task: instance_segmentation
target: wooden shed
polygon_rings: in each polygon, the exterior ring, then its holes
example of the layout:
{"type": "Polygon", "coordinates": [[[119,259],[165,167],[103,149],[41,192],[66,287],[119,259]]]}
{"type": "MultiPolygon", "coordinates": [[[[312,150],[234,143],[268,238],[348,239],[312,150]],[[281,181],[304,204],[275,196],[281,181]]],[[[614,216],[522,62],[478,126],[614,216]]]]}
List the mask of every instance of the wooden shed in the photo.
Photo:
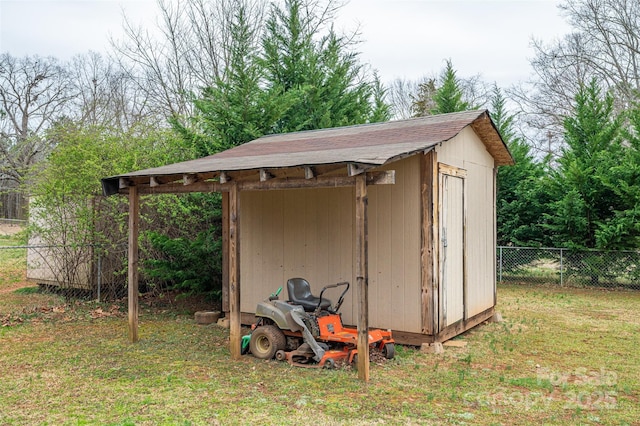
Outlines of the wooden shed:
{"type": "Polygon", "coordinates": [[[398,121],[266,136],[213,156],[103,179],[104,194],[129,193],[133,202],[139,194],[154,193],[223,191],[225,271],[223,295],[226,310],[239,309],[248,323],[257,303],[292,277],[305,277],[318,292],[323,285],[343,281],[357,284],[341,308],[344,323],[392,330],[398,342],[414,344],[446,340],[492,317],[496,300],[495,255],[496,239],[496,168],[514,161],[485,109],[398,121]]]}

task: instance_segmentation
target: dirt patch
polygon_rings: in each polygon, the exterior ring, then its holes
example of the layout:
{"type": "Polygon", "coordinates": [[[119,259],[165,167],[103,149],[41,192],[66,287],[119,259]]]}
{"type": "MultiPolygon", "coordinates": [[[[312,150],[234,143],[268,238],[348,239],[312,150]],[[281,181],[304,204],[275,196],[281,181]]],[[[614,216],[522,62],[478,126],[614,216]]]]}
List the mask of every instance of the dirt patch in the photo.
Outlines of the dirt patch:
{"type": "Polygon", "coordinates": [[[21,225],[13,224],[0,223],[0,236],[14,235],[22,231],[25,228],[21,225]]]}

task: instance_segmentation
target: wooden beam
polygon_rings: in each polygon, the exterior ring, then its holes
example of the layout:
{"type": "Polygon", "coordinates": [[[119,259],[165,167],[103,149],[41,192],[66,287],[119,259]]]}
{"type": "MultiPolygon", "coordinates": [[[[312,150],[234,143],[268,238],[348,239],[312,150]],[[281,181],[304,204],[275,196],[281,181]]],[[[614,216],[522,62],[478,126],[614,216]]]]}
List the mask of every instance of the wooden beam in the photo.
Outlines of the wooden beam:
{"type": "Polygon", "coordinates": [[[129,188],[129,225],[128,248],[128,324],[129,338],[130,342],[135,343],[138,341],[138,282],[138,245],[139,223],[139,197],[136,185],[129,188]]]}
{"type": "Polygon", "coordinates": [[[390,171],[376,172],[366,172],[366,181],[367,185],[395,184],[395,170],[388,170],[390,171]]]}
{"type": "Polygon", "coordinates": [[[453,324],[443,327],[435,337],[434,335],[434,341],[439,342],[443,342],[452,338],[490,319],[495,314],[495,307],[491,307],[467,319],[462,319],[453,324]]]}
{"type": "Polygon", "coordinates": [[[313,179],[315,176],[315,172],[312,166],[305,166],[304,169],[305,179],[313,179]]]}
{"type": "Polygon", "coordinates": [[[439,180],[437,154],[434,150],[432,162],[432,176],[431,180],[432,190],[432,219],[433,257],[432,282],[433,296],[431,300],[433,304],[431,310],[433,317],[433,334],[437,334],[440,329],[440,299],[441,301],[439,268],[440,260],[440,233],[439,229],[440,217],[440,212],[439,207],[440,203],[439,180]]]}
{"type": "MultiPolygon", "coordinates": [[[[286,189],[315,188],[338,187],[346,187],[356,185],[356,177],[338,176],[328,176],[326,177],[319,177],[312,179],[288,179],[284,180],[278,179],[273,179],[267,182],[247,181],[238,183],[240,190],[263,190],[286,189]]],[[[388,184],[395,184],[395,170],[383,171],[370,172],[357,176],[365,176],[367,185],[388,184]]]]}
{"type": "Polygon", "coordinates": [[[232,360],[239,360],[241,357],[241,324],[240,301],[240,233],[240,219],[239,221],[240,207],[239,196],[240,192],[237,184],[232,184],[229,193],[229,296],[230,330],[230,350],[232,360]]]}
{"type": "MultiPolygon", "coordinates": [[[[164,194],[168,193],[172,194],[187,193],[197,193],[220,192],[228,191],[230,187],[230,184],[219,184],[218,182],[210,181],[204,181],[200,180],[186,186],[184,183],[174,182],[163,184],[158,181],[160,185],[154,186],[139,185],[138,188],[139,194],[164,194]]],[[[128,190],[124,189],[119,192],[125,193],[128,190]]]]}
{"type": "Polygon", "coordinates": [[[433,310],[434,284],[433,276],[434,270],[433,229],[433,188],[432,183],[435,152],[430,151],[420,156],[420,186],[421,200],[420,204],[421,210],[421,313],[422,334],[434,335],[434,314],[433,310]]]}
{"type": "Polygon", "coordinates": [[[357,329],[358,333],[357,341],[358,359],[358,377],[365,382],[369,380],[369,369],[368,308],[368,239],[367,206],[368,201],[366,175],[362,174],[356,178],[356,196],[355,200],[356,232],[356,272],[358,307],[357,329]]]}
{"type": "Polygon", "coordinates": [[[266,169],[260,169],[259,173],[260,177],[260,182],[265,182],[273,178],[275,176],[266,169]]]}
{"type": "MultiPolygon", "coordinates": [[[[271,179],[265,182],[258,181],[228,181],[224,184],[212,181],[199,181],[186,186],[181,183],[172,183],[162,184],[153,187],[146,185],[138,185],[138,194],[184,193],[199,192],[221,192],[230,191],[233,182],[237,184],[239,190],[250,190],[254,191],[261,190],[291,189],[314,188],[343,187],[354,186],[356,177],[340,176],[320,176],[312,179],[294,178],[296,179],[271,179]]],[[[367,172],[361,175],[366,175],[366,179],[367,185],[395,184],[395,170],[381,171],[367,172]]],[[[120,189],[120,193],[127,193],[128,187],[120,189]]]]}
{"type": "MultiPolygon", "coordinates": [[[[496,261],[497,231],[497,179],[498,167],[494,165],[492,182],[493,186],[493,202],[492,206],[493,210],[493,230],[492,234],[493,240],[493,253],[492,257],[493,261],[492,265],[496,265],[496,261]]],[[[492,268],[493,274],[493,305],[495,306],[497,303],[497,283],[496,268],[492,268]]]]}
{"type": "Polygon", "coordinates": [[[440,174],[445,174],[461,178],[466,178],[468,172],[464,169],[442,163],[438,163],[438,170],[440,174]]]}
{"type": "Polygon", "coordinates": [[[222,271],[222,308],[223,312],[229,312],[229,192],[222,192],[222,271]]]}

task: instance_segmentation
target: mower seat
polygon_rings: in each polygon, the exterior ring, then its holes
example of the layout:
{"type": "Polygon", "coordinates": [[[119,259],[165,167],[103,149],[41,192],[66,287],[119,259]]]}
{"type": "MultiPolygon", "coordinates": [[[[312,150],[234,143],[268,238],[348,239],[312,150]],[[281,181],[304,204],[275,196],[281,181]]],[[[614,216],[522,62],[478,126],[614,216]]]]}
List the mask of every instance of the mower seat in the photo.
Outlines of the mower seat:
{"type": "MultiPolygon", "coordinates": [[[[321,298],[312,295],[309,282],[302,278],[292,278],[287,281],[287,289],[290,303],[301,305],[306,312],[312,312],[317,308],[321,298]]],[[[327,299],[323,298],[320,308],[326,310],[331,307],[331,301],[327,299]]]]}

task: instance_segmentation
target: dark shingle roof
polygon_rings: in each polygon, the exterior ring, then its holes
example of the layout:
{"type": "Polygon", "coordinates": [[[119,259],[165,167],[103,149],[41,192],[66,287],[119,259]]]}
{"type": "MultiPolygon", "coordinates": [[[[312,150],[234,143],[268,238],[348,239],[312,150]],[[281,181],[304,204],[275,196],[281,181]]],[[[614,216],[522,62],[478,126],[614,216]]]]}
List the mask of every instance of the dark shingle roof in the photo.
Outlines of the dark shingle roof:
{"type": "Polygon", "coordinates": [[[135,172],[103,179],[103,189],[106,183],[121,178],[136,178],[170,176],[180,177],[185,174],[204,174],[264,169],[278,169],[307,166],[353,163],[360,165],[375,167],[415,153],[429,149],[439,143],[449,141],[468,126],[472,127],[483,142],[487,150],[495,159],[497,165],[513,164],[512,157],[485,109],[430,116],[413,119],[266,136],[214,155],[193,160],[135,172]]]}

